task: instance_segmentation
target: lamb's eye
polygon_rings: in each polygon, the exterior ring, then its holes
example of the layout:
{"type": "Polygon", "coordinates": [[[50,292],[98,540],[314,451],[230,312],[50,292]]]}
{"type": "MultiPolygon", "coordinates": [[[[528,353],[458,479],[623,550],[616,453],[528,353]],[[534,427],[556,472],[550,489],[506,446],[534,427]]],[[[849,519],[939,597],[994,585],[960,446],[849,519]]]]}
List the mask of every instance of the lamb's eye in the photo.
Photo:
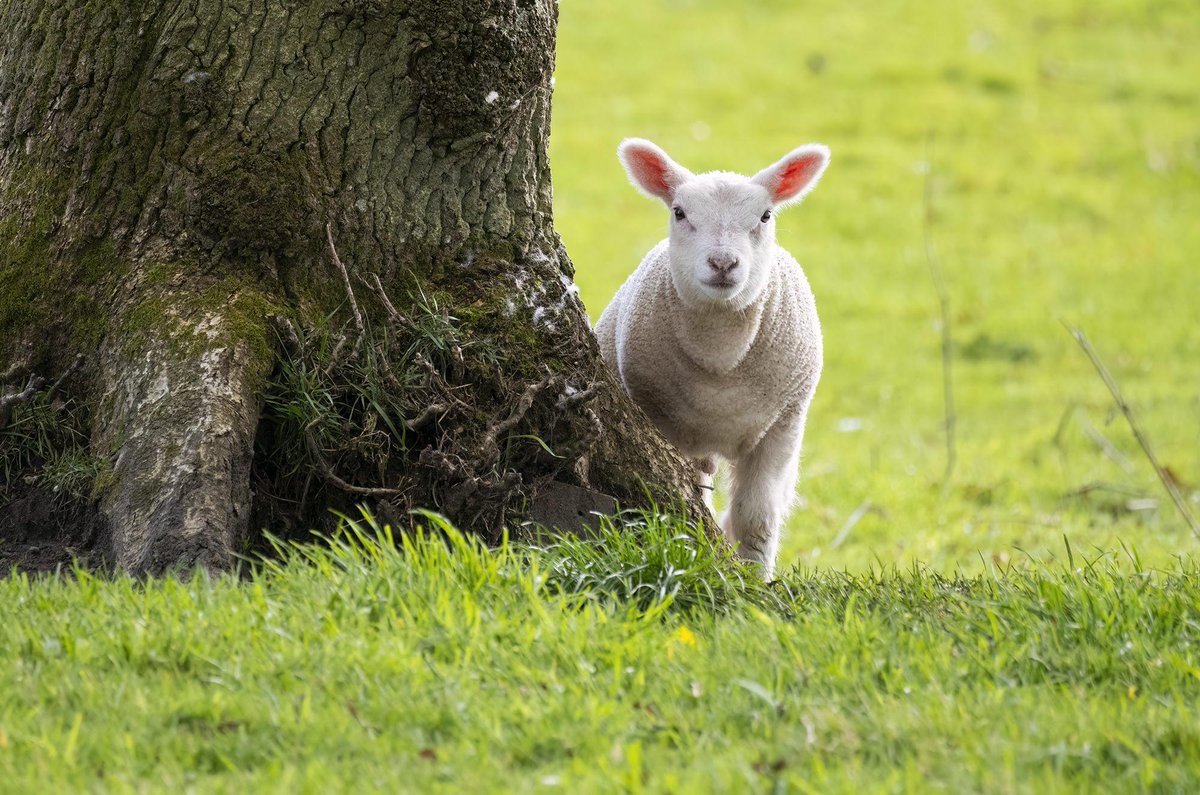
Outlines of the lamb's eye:
{"type": "Polygon", "coordinates": [[[761,217],[761,223],[767,223],[770,219],[772,214],[770,210],[767,210],[761,217]]]}
{"type": "Polygon", "coordinates": [[[686,216],[683,210],[678,207],[673,208],[673,213],[676,220],[685,220],[686,216]]]}

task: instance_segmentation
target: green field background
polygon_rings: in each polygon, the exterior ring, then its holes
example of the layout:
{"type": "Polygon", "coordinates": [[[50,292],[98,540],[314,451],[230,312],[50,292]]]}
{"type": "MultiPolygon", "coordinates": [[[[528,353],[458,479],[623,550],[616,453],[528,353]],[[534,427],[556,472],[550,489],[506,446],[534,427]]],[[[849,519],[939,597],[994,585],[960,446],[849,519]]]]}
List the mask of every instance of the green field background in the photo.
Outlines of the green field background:
{"type": "Polygon", "coordinates": [[[1080,548],[1132,546],[1152,562],[1197,548],[1095,372],[1062,324],[1082,327],[1120,382],[1166,466],[1177,476],[1197,513],[1200,476],[1200,10],[1194,2],[718,2],[714,0],[562,0],[552,142],[557,224],[575,264],[583,298],[593,319],[666,228],[667,209],[634,193],[614,156],[625,136],[650,137],[690,169],[755,172],[798,144],[816,140],[832,147],[833,163],[816,192],[779,218],[779,239],[801,262],[815,292],[825,332],[826,368],[809,418],[798,509],[785,536],[780,563],[860,568],[874,561],[921,560],[941,568],[971,568],[1027,550],[1041,557],[1062,552],[1064,535],[1080,548]],[[939,311],[926,254],[925,183],[930,168],[934,240],[950,295],[958,464],[948,485],[943,482],[945,456],[939,311]],[[830,544],[855,510],[869,504],[837,549],[830,544]]]}

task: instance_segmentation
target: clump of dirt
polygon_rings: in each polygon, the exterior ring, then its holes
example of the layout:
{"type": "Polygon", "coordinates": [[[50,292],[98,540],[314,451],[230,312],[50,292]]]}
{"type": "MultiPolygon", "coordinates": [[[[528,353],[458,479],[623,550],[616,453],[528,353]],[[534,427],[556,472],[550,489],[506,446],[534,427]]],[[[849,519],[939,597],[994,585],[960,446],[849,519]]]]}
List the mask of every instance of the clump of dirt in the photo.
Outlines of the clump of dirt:
{"type": "Polygon", "coordinates": [[[33,573],[70,569],[76,559],[92,567],[104,566],[110,541],[96,498],[110,470],[89,452],[87,434],[91,414],[85,404],[72,398],[69,387],[85,363],[81,356],[52,382],[32,370],[27,358],[0,372],[0,577],[14,570],[33,573]]]}
{"type": "Polygon", "coordinates": [[[13,570],[33,574],[70,570],[76,561],[90,568],[102,568],[108,565],[107,545],[109,536],[104,521],[94,502],[64,497],[42,487],[20,483],[8,486],[0,517],[0,576],[8,576],[13,570]]]}

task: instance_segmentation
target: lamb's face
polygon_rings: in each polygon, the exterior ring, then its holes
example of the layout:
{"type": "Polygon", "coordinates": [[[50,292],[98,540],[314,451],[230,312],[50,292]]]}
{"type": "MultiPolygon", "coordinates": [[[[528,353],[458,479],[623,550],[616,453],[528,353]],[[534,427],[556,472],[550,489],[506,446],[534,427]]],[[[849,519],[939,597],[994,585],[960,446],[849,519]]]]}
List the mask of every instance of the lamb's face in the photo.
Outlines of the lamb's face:
{"type": "Polygon", "coordinates": [[[656,144],[640,139],[625,139],[617,153],[633,184],[641,191],[664,202],[670,210],[670,258],[674,285],[682,298],[689,303],[743,308],[756,301],[768,284],[774,261],[774,215],[779,209],[797,201],[813,188],[829,162],[829,149],[819,143],[801,146],[751,178],[722,171],[696,175],[673,161],[656,144]]]}
{"type": "Polygon", "coordinates": [[[739,174],[710,173],[692,177],[675,191],[670,207],[669,234],[672,275],[676,289],[684,300],[694,304],[711,303],[739,309],[751,304],[759,297],[769,280],[773,262],[774,224],[773,204],[768,189],[739,174]]]}

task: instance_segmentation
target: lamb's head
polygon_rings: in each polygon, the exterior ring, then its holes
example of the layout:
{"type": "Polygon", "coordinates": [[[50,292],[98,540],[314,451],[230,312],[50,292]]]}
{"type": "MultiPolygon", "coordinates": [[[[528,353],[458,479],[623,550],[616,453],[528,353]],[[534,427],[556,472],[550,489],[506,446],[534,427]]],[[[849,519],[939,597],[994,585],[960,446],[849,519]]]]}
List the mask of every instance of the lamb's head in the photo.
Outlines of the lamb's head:
{"type": "Polygon", "coordinates": [[[829,148],[813,143],[798,148],[752,177],[726,172],[713,172],[696,175],[672,160],[660,147],[643,139],[625,139],[617,151],[633,185],[648,196],[662,200],[670,210],[669,249],[674,286],[685,302],[695,305],[707,304],[742,309],[757,300],[767,284],[774,264],[775,215],[778,210],[801,199],[815,185],[829,162],[829,148]]]}

